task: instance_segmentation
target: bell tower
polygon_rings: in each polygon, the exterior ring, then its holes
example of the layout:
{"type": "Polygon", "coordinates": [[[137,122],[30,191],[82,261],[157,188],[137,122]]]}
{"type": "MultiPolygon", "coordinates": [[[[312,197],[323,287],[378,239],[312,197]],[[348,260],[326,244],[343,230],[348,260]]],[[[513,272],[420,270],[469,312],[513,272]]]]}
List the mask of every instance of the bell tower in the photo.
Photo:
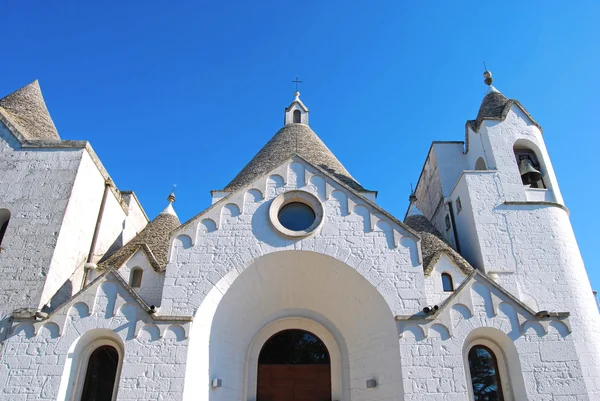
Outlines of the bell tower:
{"type": "Polygon", "coordinates": [[[506,97],[492,85],[492,73],[485,70],[484,77],[488,88],[476,119],[466,122],[465,168],[448,197],[456,216],[457,237],[461,247],[461,252],[470,262],[535,310],[559,311],[566,310],[571,314],[572,332],[583,370],[587,374],[586,384],[593,394],[600,395],[600,372],[600,319],[592,290],[569,217],[543,137],[541,127],[518,101],[506,97]]]}

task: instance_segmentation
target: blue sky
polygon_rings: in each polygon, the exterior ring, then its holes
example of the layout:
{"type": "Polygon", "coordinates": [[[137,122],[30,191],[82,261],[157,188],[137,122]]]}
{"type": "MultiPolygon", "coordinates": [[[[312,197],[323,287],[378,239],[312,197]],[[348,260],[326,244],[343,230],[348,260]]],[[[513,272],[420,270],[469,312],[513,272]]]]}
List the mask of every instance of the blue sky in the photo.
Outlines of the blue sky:
{"type": "Polygon", "coordinates": [[[355,177],[367,188],[379,190],[378,203],[398,217],[404,217],[411,182],[415,184],[432,140],[463,140],[465,120],[475,117],[486,88],[482,81],[483,59],[494,74],[496,87],[508,97],[518,99],[544,128],[545,138],[594,288],[600,289],[596,202],[600,195],[600,186],[595,183],[600,143],[597,126],[600,52],[599,3],[590,1],[419,2],[397,1],[363,2],[313,1],[164,2],[152,1],[57,2],[8,0],[2,4],[2,51],[0,97],[38,78],[51,113],[63,139],[88,139],[121,190],[135,190],[151,218],[161,211],[173,183],[178,183],[176,209],[183,222],[210,204],[209,189],[222,189],[283,124],[283,110],[293,99],[295,74],[300,74],[302,99],[311,110],[311,126],[355,177]]]}

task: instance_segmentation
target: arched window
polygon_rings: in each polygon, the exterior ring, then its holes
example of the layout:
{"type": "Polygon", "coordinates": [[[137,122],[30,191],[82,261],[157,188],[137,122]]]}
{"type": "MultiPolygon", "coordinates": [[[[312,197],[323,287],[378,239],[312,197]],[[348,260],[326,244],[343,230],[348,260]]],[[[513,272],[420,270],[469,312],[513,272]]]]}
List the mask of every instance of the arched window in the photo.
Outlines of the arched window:
{"type": "Polygon", "coordinates": [[[475,166],[475,170],[487,170],[486,164],[483,158],[481,157],[479,157],[476,161],[475,166]]]}
{"type": "Polygon", "coordinates": [[[141,287],[143,272],[142,268],[136,267],[131,271],[130,278],[130,284],[132,288],[139,288],[141,287]]]}
{"type": "Polygon", "coordinates": [[[103,345],[94,350],[90,355],[87,366],[85,380],[81,397],[81,401],[112,401],[115,393],[116,381],[119,364],[119,353],[115,348],[109,345],[103,345]]]}
{"type": "Polygon", "coordinates": [[[442,273],[441,277],[442,281],[443,291],[446,292],[450,292],[454,291],[453,281],[451,275],[447,273],[442,273]]]}
{"type": "Polygon", "coordinates": [[[293,115],[293,122],[296,123],[301,123],[301,114],[300,110],[294,110],[293,115]]]}
{"type": "Polygon", "coordinates": [[[279,332],[266,341],[261,350],[258,359],[257,392],[256,400],[285,400],[296,394],[299,388],[306,394],[311,395],[310,399],[319,400],[332,400],[330,355],[326,346],[315,334],[299,329],[287,329],[279,332]]]}
{"type": "Polygon", "coordinates": [[[474,346],[469,350],[468,359],[473,396],[474,401],[504,401],[501,381],[497,358],[491,349],[483,345],[478,344],[474,346]]]}
{"type": "Polygon", "coordinates": [[[5,235],[11,215],[9,210],[5,209],[0,209],[0,246],[2,245],[3,239],[5,235]]]}

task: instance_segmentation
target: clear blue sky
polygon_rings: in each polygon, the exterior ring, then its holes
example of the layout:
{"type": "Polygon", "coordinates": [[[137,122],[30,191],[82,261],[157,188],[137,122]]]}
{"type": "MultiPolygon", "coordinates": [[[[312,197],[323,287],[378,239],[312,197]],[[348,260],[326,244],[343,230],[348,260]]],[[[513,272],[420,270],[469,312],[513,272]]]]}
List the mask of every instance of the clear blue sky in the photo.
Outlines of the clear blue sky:
{"type": "Polygon", "coordinates": [[[296,73],[305,81],[301,88],[303,102],[311,109],[311,126],[364,187],[379,191],[379,205],[403,219],[411,182],[415,184],[432,140],[464,140],[464,122],[475,117],[486,88],[482,81],[482,59],[494,73],[496,87],[508,97],[518,99],[544,128],[545,138],[594,288],[600,289],[597,218],[600,135],[598,131],[600,46],[599,1],[507,1],[501,2],[459,1],[413,2],[286,1],[188,2],[129,1],[63,2],[6,0],[2,6],[2,51],[0,97],[38,78],[61,138],[89,140],[120,189],[135,191],[151,218],[161,211],[173,183],[178,183],[176,209],[183,222],[210,204],[209,189],[222,189],[283,124],[283,109],[292,101],[296,73]]]}

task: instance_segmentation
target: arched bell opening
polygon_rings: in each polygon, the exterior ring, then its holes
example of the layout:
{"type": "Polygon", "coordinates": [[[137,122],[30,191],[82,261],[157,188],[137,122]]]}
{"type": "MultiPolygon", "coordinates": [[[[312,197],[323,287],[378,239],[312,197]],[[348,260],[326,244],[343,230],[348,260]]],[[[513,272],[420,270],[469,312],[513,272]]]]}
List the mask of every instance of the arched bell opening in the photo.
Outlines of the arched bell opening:
{"type": "Polygon", "coordinates": [[[258,359],[256,400],[284,401],[293,400],[299,397],[303,400],[309,401],[331,401],[332,397],[331,384],[331,359],[327,347],[321,339],[311,332],[299,329],[288,329],[279,332],[269,338],[262,347],[258,359]]]}
{"type": "Polygon", "coordinates": [[[518,169],[523,185],[529,188],[547,189],[547,188],[544,178],[544,170],[542,160],[534,150],[525,143],[517,142],[513,149],[515,156],[518,169]]]}

